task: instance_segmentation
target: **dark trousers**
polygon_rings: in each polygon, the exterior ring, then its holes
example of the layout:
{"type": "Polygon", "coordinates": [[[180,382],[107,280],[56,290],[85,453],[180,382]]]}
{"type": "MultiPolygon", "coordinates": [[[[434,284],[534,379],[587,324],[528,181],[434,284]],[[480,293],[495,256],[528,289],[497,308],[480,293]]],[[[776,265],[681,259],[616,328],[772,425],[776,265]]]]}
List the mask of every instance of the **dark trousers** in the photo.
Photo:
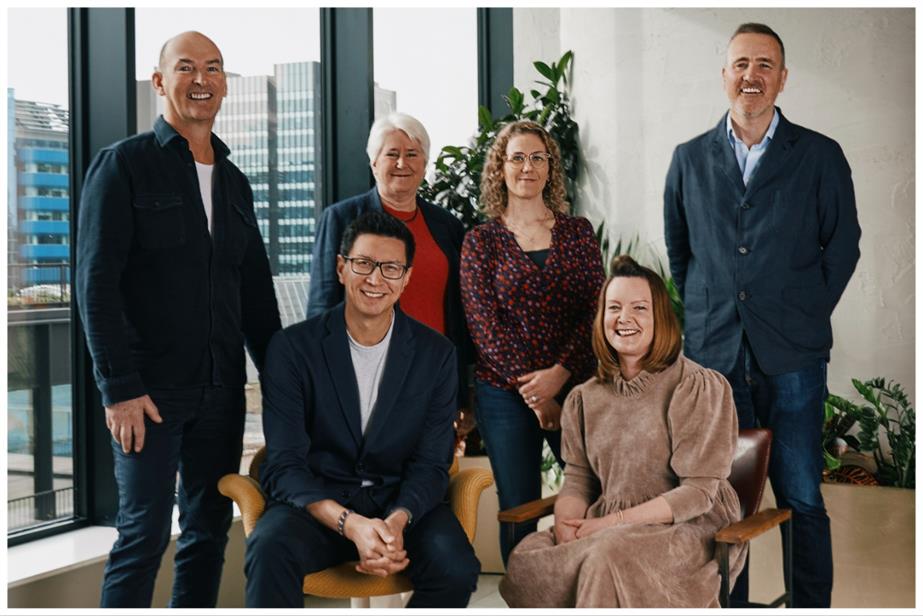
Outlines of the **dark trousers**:
{"type": "MultiPolygon", "coordinates": [[[[792,509],[793,607],[830,607],[833,578],[832,546],[829,520],[820,489],[823,468],[822,437],[824,418],[824,402],[827,395],[826,378],[827,362],[821,358],[802,370],[776,375],[766,375],[760,369],[745,336],[733,371],[726,376],[732,386],[740,428],[765,427],[773,431],[769,470],[769,477],[778,507],[792,509]]],[[[748,600],[748,572],[745,568],[731,593],[732,604],[737,605],[748,600]]]]}
{"type": "Polygon", "coordinates": [[[105,566],[100,607],[150,607],[156,575],[169,540],[174,501],[178,499],[180,534],[176,547],[171,607],[214,607],[217,600],[228,530],[232,519],[232,502],[217,492],[217,483],[222,475],[239,471],[244,423],[245,403],[242,389],[209,387],[190,390],[150,392],[164,422],[158,425],[145,418],[145,444],[142,452],[125,454],[117,442],[112,443],[119,497],[119,509],[116,521],[118,536],[105,566]]]}
{"type": "MultiPolygon", "coordinates": [[[[541,472],[543,441],[547,441],[556,459],[563,466],[560,455],[561,431],[543,431],[534,413],[525,403],[518,391],[509,391],[478,381],[476,385],[476,415],[478,430],[485,444],[496,484],[500,509],[505,510],[541,498],[541,472]]],[[[517,524],[513,535],[507,523],[500,524],[500,548],[503,561],[506,565],[509,554],[519,541],[537,528],[537,521],[531,524],[517,524]]]]}
{"type": "MultiPolygon", "coordinates": [[[[271,501],[248,539],[245,562],[246,584],[246,607],[251,608],[304,607],[303,589],[303,576],[347,561],[359,559],[355,544],[323,525],[306,511],[283,503],[271,501]]],[[[404,571],[410,578],[414,591],[407,608],[465,608],[477,585],[480,564],[458,520],[447,505],[441,504],[412,524],[405,533],[404,544],[410,564],[404,571]]],[[[367,490],[361,490],[347,506],[368,517],[382,517],[382,509],[369,498],[367,490]]]]}

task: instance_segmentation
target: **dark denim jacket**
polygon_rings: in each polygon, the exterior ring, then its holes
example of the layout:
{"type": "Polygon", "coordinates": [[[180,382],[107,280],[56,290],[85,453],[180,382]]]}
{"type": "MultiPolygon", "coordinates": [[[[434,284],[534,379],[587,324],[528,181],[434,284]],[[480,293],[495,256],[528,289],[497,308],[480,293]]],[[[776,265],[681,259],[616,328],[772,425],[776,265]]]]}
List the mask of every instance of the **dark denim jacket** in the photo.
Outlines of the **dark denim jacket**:
{"type": "Polygon", "coordinates": [[[252,192],[246,177],[227,159],[228,147],[212,134],[215,162],[213,177],[213,234],[209,233],[194,162],[186,140],[160,116],[151,132],[136,135],[99,151],[88,171],[80,201],[76,247],[76,296],[94,366],[96,380],[106,405],[144,395],[150,389],[175,389],[208,385],[236,387],[245,383],[244,343],[257,366],[261,370],[270,336],[281,327],[268,260],[254,214],[252,192]]]}

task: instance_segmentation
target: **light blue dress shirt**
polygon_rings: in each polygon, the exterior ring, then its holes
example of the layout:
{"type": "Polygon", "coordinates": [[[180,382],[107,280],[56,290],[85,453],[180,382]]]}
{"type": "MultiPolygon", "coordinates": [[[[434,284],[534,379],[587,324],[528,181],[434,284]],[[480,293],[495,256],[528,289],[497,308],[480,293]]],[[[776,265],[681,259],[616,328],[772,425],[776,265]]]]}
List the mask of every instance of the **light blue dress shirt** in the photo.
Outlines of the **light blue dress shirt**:
{"type": "Polygon", "coordinates": [[[765,135],[761,142],[748,148],[744,142],[737,138],[733,130],[730,111],[726,117],[726,128],[730,144],[733,149],[742,174],[743,182],[746,187],[756,169],[760,160],[765,153],[778,125],[780,117],[778,110],[774,110],[773,118],[765,135]]]}

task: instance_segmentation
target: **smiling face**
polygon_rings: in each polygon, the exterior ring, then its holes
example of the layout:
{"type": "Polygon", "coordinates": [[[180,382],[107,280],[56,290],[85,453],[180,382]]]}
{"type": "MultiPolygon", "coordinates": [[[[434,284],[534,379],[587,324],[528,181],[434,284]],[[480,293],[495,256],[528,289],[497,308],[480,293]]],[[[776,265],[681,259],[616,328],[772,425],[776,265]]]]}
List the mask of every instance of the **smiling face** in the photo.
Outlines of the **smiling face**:
{"type": "Polygon", "coordinates": [[[521,168],[509,162],[505,162],[503,168],[504,178],[509,195],[525,199],[530,199],[541,195],[548,180],[549,164],[547,163],[541,167],[535,167],[529,158],[532,153],[548,153],[544,143],[539,136],[529,133],[513,135],[507,143],[506,152],[507,160],[515,154],[523,154],[526,158],[521,168]]]}
{"type": "Polygon", "coordinates": [[[175,37],[166,44],[160,65],[152,76],[152,85],[159,95],[165,97],[164,118],[176,129],[205,122],[210,129],[227,93],[227,83],[220,52],[211,40],[197,32],[188,32],[175,37]]]}
{"type": "MultiPolygon", "coordinates": [[[[363,275],[354,273],[350,263],[338,254],[337,261],[337,273],[340,283],[344,285],[347,316],[367,320],[390,315],[391,310],[408,284],[413,268],[408,269],[400,280],[392,280],[382,277],[380,268],[376,267],[370,274],[363,275]]],[[[349,257],[362,257],[379,262],[390,262],[406,264],[406,250],[404,242],[400,239],[366,233],[357,236],[350,251],[349,257]]]]}
{"type": "Polygon", "coordinates": [[[380,196],[390,205],[414,198],[424,176],[426,165],[423,147],[401,130],[393,130],[385,136],[380,151],[371,165],[380,196]]]}
{"type": "Polygon", "coordinates": [[[619,362],[623,367],[636,364],[647,355],[652,345],[654,333],[654,320],[651,289],[646,279],[638,277],[615,277],[606,288],[603,323],[606,339],[617,353],[619,362]]]}
{"type": "Polygon", "coordinates": [[[739,122],[762,117],[767,113],[771,116],[777,96],[783,91],[788,70],[784,67],[779,43],[770,35],[753,33],[743,33],[734,37],[729,44],[727,51],[727,63],[721,70],[725,91],[730,102],[732,118],[739,122]]]}

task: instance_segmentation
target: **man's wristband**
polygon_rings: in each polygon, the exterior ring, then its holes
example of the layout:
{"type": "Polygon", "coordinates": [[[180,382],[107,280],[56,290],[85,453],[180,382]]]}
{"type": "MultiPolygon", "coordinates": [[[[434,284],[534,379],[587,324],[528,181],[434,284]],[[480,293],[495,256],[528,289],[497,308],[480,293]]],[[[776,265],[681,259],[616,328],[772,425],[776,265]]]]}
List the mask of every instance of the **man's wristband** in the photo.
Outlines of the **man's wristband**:
{"type": "Polygon", "coordinates": [[[337,523],[336,529],[339,535],[345,536],[344,528],[347,517],[355,511],[348,509],[344,509],[339,516],[337,523]]]}

